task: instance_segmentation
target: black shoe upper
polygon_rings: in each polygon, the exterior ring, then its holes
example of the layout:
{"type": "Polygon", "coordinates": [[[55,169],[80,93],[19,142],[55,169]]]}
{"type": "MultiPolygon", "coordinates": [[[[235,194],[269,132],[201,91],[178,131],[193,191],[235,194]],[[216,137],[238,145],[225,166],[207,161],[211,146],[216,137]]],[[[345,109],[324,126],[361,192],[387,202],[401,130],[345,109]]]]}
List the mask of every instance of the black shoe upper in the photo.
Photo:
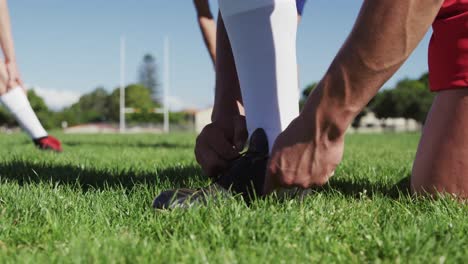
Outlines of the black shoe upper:
{"type": "Polygon", "coordinates": [[[230,168],[220,175],[216,182],[219,185],[226,189],[230,190],[236,194],[241,194],[247,201],[261,195],[263,191],[263,187],[265,178],[269,152],[268,139],[263,129],[259,128],[254,131],[251,135],[248,148],[246,152],[242,154],[239,158],[232,162],[230,168]]]}

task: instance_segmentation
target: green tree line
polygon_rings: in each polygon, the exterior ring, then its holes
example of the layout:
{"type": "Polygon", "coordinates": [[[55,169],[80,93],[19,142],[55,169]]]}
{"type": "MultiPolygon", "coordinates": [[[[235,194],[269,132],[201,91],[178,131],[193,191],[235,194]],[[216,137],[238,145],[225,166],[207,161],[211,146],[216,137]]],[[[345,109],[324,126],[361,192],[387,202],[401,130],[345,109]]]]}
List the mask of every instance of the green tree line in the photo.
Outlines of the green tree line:
{"type": "MultiPolygon", "coordinates": [[[[109,93],[103,87],[99,87],[94,90],[81,96],[76,103],[59,111],[52,111],[48,108],[43,99],[32,90],[28,90],[28,97],[34,110],[45,127],[48,129],[61,127],[62,122],[67,122],[68,126],[89,123],[115,123],[119,121],[120,89],[118,88],[109,93]]],[[[134,108],[137,112],[130,114],[126,114],[126,120],[128,124],[137,123],[159,123],[163,122],[163,114],[154,114],[153,109],[161,107],[159,103],[155,102],[152,98],[151,90],[140,84],[132,84],[125,87],[125,97],[126,107],[134,108]]],[[[17,126],[16,122],[12,116],[4,108],[0,108],[0,125],[13,126],[17,126]]],[[[187,121],[189,117],[184,113],[171,112],[169,118],[171,123],[183,123],[187,121]]]]}

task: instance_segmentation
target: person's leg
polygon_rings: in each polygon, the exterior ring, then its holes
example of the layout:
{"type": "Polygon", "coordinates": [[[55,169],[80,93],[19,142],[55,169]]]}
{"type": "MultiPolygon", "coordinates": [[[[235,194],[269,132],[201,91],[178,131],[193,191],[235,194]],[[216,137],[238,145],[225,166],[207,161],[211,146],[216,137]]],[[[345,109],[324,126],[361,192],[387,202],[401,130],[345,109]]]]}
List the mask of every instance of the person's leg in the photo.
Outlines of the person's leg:
{"type": "Polygon", "coordinates": [[[3,104],[13,115],[17,121],[38,147],[42,149],[58,151],[62,151],[62,149],[60,141],[53,137],[48,135],[48,134],[38,119],[31,106],[23,88],[17,83],[12,83],[16,86],[7,90],[8,80],[8,74],[6,70],[5,64],[0,62],[0,104],[3,104]]]}
{"type": "Polygon", "coordinates": [[[458,89],[456,90],[447,90],[438,93],[435,99],[425,125],[418,149],[413,168],[411,183],[412,190],[417,193],[423,193],[428,192],[433,194],[439,192],[454,194],[460,197],[468,197],[468,120],[465,115],[468,111],[468,89],[458,89]]]}
{"type": "Polygon", "coordinates": [[[209,6],[208,0],[194,0],[194,4],[197,12],[197,16],[199,25],[204,41],[209,53],[212,60],[213,64],[215,64],[216,58],[216,24],[209,6]]]}
{"type": "Polygon", "coordinates": [[[232,1],[219,0],[221,14],[223,18],[232,48],[241,88],[242,96],[245,109],[247,125],[250,134],[258,128],[262,128],[266,131],[271,148],[278,134],[282,132],[299,113],[299,100],[297,72],[296,50],[297,13],[295,2],[288,0],[261,0],[257,1],[243,0],[232,1]]]}
{"type": "MultiPolygon", "coordinates": [[[[19,85],[7,90],[7,84],[2,77],[0,88],[0,103],[4,105],[14,116],[17,121],[20,125],[25,131],[33,140],[45,137],[49,136],[38,119],[32,108],[24,91],[19,85]]],[[[1,66],[3,70],[4,65],[1,66]]]]}

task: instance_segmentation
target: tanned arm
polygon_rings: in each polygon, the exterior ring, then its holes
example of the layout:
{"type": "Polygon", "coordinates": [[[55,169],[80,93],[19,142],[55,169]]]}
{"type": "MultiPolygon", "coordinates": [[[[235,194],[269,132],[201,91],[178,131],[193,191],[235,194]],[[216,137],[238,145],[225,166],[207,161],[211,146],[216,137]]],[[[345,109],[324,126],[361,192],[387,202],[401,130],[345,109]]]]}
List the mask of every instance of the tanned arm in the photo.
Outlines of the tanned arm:
{"type": "Polygon", "coordinates": [[[432,23],[442,4],[443,0],[365,0],[353,30],[331,65],[324,77],[317,87],[317,92],[313,93],[308,100],[303,111],[304,115],[314,107],[313,102],[316,97],[320,97],[318,108],[325,119],[342,132],[346,129],[356,115],[362,110],[381,87],[399,68],[406,60],[422,39],[432,23]]]}
{"type": "Polygon", "coordinates": [[[6,0],[0,0],[0,45],[2,49],[4,56],[4,60],[5,66],[8,76],[8,82],[7,87],[10,88],[15,87],[18,85],[22,85],[22,81],[19,74],[16,63],[16,59],[11,29],[11,25],[8,7],[6,0]]]}
{"type": "Polygon", "coordinates": [[[212,116],[212,123],[206,126],[197,138],[195,150],[195,155],[205,174],[211,177],[215,177],[229,166],[229,162],[239,156],[244,147],[248,135],[245,121],[239,82],[229,39],[221,16],[219,15],[217,31],[217,56],[215,65],[216,69],[216,78],[215,99],[212,116]]]}
{"type": "Polygon", "coordinates": [[[325,75],[307,101],[300,115],[276,140],[270,161],[264,191],[268,193],[280,186],[296,186],[305,188],[326,183],[341,160],[343,152],[344,136],[346,130],[356,115],[361,111],[380,88],[399,68],[416,47],[430,27],[440,8],[443,0],[365,0],[353,29],[351,33],[332,63],[325,75]]]}
{"type": "Polygon", "coordinates": [[[7,2],[6,0],[0,0],[0,45],[2,49],[5,58],[4,58],[6,63],[16,60],[11,28],[10,18],[9,13],[7,2]]]}
{"type": "Polygon", "coordinates": [[[208,50],[210,56],[214,65],[216,61],[216,25],[212,14],[209,5],[208,0],[193,0],[196,8],[198,21],[200,29],[202,33],[205,44],[208,50]]]}

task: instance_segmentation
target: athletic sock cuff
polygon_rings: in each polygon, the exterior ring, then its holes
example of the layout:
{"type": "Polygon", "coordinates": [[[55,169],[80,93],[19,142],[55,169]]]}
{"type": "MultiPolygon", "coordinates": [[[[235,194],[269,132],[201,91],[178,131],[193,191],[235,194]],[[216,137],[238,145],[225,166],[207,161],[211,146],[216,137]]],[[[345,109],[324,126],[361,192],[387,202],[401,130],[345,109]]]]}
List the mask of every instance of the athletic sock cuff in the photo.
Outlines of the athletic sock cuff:
{"type": "Polygon", "coordinates": [[[0,97],[0,102],[5,105],[5,107],[11,111],[11,112],[15,112],[21,109],[30,104],[23,90],[20,86],[11,89],[6,93],[1,96],[0,97]]]}
{"type": "Polygon", "coordinates": [[[22,88],[19,86],[9,90],[9,91],[1,96],[0,97],[0,101],[14,116],[18,123],[25,131],[31,138],[35,139],[43,137],[48,135],[33,110],[27,97],[22,88]]]}

